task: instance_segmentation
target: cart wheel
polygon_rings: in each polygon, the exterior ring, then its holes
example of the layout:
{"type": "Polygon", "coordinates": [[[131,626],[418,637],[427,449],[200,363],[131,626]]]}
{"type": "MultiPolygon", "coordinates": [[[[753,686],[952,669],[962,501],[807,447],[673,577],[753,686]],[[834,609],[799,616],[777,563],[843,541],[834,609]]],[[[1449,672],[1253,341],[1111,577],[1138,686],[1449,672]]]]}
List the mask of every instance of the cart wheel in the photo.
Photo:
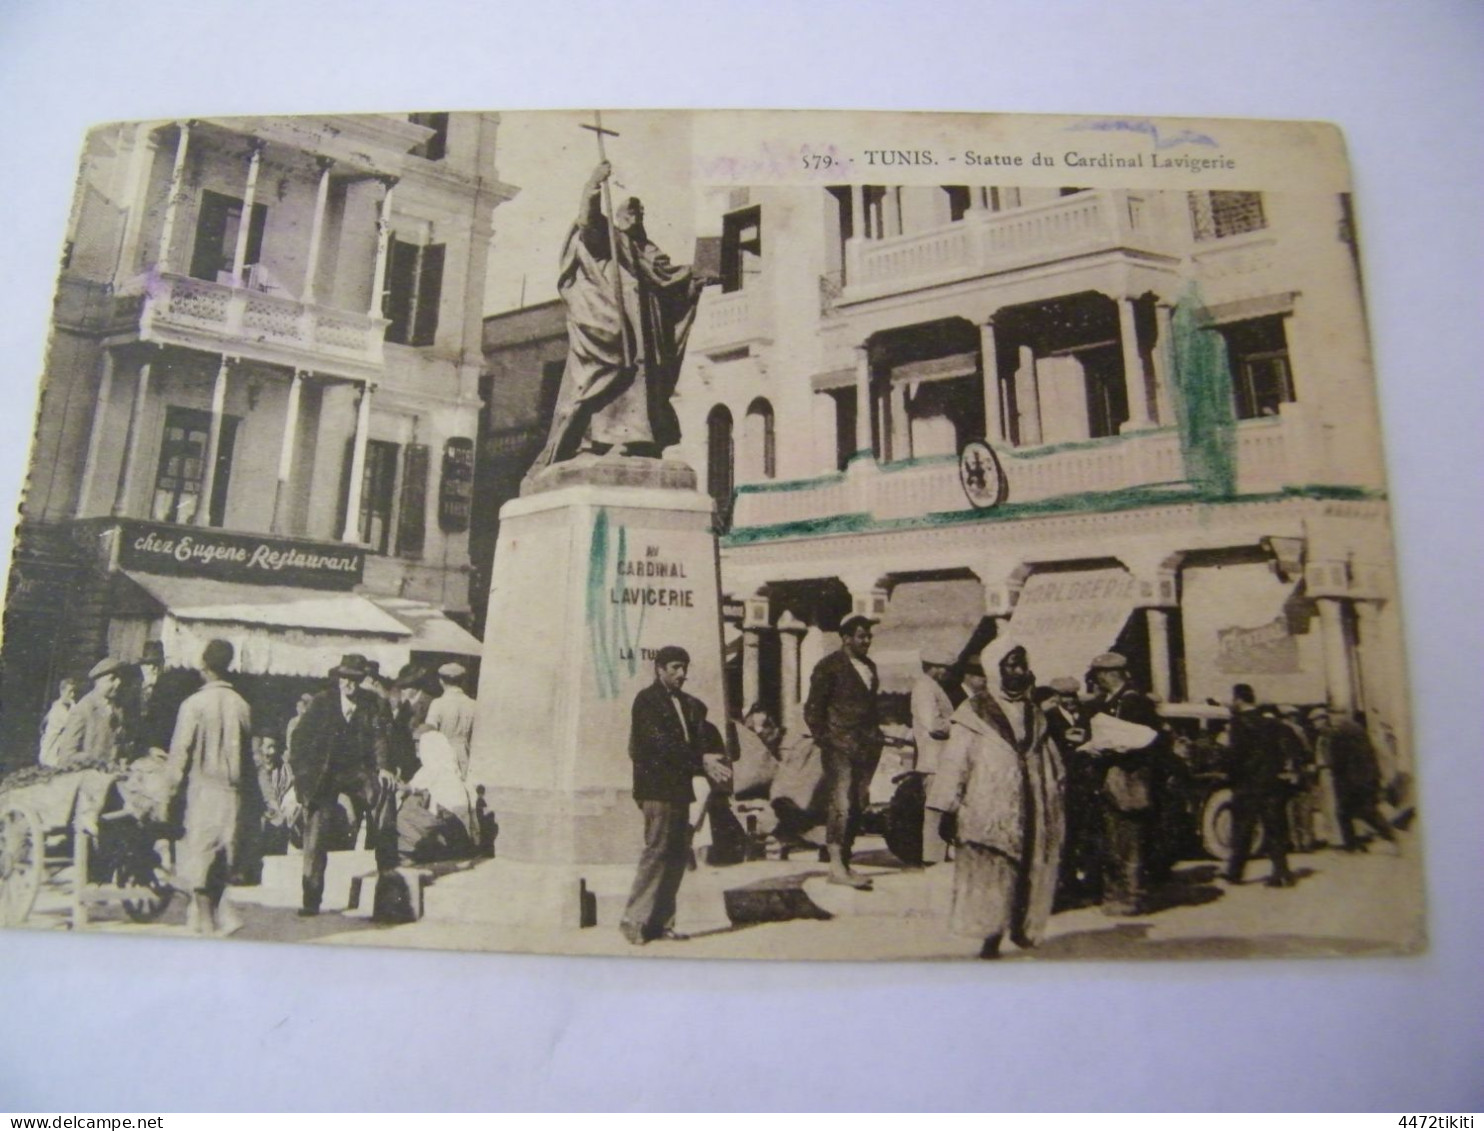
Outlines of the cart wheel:
{"type": "Polygon", "coordinates": [[[126,898],[122,900],[123,909],[131,920],[138,923],[153,922],[165,913],[173,898],[174,889],[166,877],[153,850],[141,856],[128,856],[118,865],[114,881],[119,887],[147,889],[149,895],[135,899],[126,898]]]}
{"type": "MultiPolygon", "coordinates": [[[[1232,829],[1233,819],[1232,807],[1233,793],[1230,788],[1218,788],[1210,794],[1203,805],[1201,819],[1201,839],[1203,847],[1208,854],[1220,861],[1229,860],[1233,853],[1232,829]]],[[[1248,855],[1254,857],[1259,855],[1263,845],[1264,831],[1260,821],[1254,827],[1248,855]]]]}
{"type": "Polygon", "coordinates": [[[30,913],[39,891],[44,870],[44,833],[39,820],[31,811],[12,805],[0,813],[0,925],[13,926],[22,924],[30,913]]]}

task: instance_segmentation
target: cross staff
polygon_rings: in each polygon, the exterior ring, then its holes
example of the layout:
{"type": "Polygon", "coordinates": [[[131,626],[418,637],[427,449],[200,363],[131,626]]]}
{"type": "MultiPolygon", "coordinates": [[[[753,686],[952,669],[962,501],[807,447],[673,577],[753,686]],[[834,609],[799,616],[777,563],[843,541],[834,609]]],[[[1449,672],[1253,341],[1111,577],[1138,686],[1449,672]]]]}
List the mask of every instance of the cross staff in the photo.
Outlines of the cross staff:
{"type": "MultiPolygon", "coordinates": [[[[620,317],[620,326],[625,325],[622,316],[623,304],[622,275],[618,252],[618,232],[611,203],[609,178],[604,178],[600,186],[602,212],[607,220],[610,239],[610,254],[614,269],[614,285],[615,299],[620,317]]],[[[601,162],[607,162],[605,142],[605,136],[619,137],[618,132],[602,127],[600,111],[594,110],[594,124],[579,123],[581,128],[594,132],[601,162]]],[[[625,354],[633,356],[626,342],[625,354]]],[[[625,328],[624,338],[629,337],[625,328]]]]}

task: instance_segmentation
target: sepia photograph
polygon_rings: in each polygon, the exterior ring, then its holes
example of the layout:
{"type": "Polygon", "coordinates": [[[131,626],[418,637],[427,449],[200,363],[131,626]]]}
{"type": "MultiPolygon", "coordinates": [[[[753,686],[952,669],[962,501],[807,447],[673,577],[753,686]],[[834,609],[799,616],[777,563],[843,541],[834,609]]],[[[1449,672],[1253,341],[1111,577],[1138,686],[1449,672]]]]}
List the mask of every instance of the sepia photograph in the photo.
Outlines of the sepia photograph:
{"type": "Polygon", "coordinates": [[[1416,782],[1385,478],[1348,168],[1336,129],[1300,123],[950,115],[591,111],[179,119],[102,125],[87,135],[71,209],[5,615],[1,899],[6,926],[457,949],[792,959],[1155,958],[1409,953],[1425,946],[1416,782]]]}
{"type": "Polygon", "coordinates": [[[0,492],[14,509],[0,528],[0,1111],[80,1126],[86,1112],[173,1128],[192,1111],[1390,1112],[1377,1125],[1413,1127],[1479,1110],[1481,783],[1473,716],[1484,631],[1473,589],[1484,400],[1479,382],[1479,11],[1459,1],[1035,2],[486,5],[456,1],[7,6],[0,15],[0,198],[7,206],[0,492]]]}

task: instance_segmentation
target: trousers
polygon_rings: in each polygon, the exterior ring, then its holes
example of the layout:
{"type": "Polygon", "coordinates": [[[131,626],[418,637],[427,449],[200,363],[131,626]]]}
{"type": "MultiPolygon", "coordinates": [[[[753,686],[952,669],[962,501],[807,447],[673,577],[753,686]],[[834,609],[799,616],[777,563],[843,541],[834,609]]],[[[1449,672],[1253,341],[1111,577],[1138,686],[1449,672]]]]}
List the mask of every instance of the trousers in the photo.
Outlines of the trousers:
{"type": "Polygon", "coordinates": [[[674,923],[678,890],[689,862],[691,831],[688,805],[676,801],[637,801],[644,820],[644,842],[636,874],[621,923],[646,938],[654,938],[674,923]]]}
{"type": "Polygon", "coordinates": [[[861,815],[869,804],[869,789],[880,759],[880,751],[862,756],[853,756],[825,746],[822,750],[827,803],[826,844],[839,847],[848,854],[858,830],[861,815]]]}
{"type": "Polygon", "coordinates": [[[302,890],[304,910],[318,912],[322,900],[334,811],[342,794],[348,798],[353,809],[352,828],[357,828],[363,819],[367,822],[368,844],[373,848],[378,869],[396,868],[397,860],[395,792],[382,786],[378,779],[373,778],[357,783],[346,783],[324,790],[305,805],[302,890]]]}

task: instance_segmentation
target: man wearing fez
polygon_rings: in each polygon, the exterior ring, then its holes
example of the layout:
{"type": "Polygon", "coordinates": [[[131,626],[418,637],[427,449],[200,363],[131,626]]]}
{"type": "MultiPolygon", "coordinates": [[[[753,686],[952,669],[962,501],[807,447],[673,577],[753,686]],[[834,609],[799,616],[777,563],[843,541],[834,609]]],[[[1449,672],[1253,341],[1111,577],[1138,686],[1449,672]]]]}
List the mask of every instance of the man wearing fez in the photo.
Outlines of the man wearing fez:
{"type": "Polygon", "coordinates": [[[191,923],[197,934],[230,934],[242,924],[223,899],[241,838],[242,795],[249,782],[255,785],[251,746],[251,716],[248,704],[226,679],[235,654],[231,643],[215,638],[206,645],[199,664],[205,685],[183,702],[170,744],[169,759],[172,781],[185,784],[184,835],[178,849],[177,872],[192,893],[191,923]]]}
{"type": "Polygon", "coordinates": [[[680,938],[673,926],[678,889],[689,861],[691,832],[690,807],[694,799],[693,777],[703,774],[717,784],[727,784],[731,776],[723,753],[707,749],[707,709],[699,699],[684,692],[690,659],[685,649],[670,644],[659,649],[655,657],[655,682],[638,693],[632,707],[629,752],[633,765],[634,797],[644,819],[644,846],[620,928],[627,941],[638,946],[659,938],[680,938]]]}
{"type": "Polygon", "coordinates": [[[811,734],[820,745],[827,783],[828,813],[825,841],[829,858],[829,882],[864,890],[872,889],[872,881],[850,869],[851,849],[859,820],[868,802],[870,783],[878,765],[884,741],[879,725],[877,699],[879,680],[874,663],[868,658],[874,621],[862,616],[851,616],[840,625],[841,649],[821,659],[812,672],[804,713],[811,734]]]}
{"type": "Polygon", "coordinates": [[[334,684],[316,696],[293,734],[289,758],[297,796],[305,812],[302,915],[317,915],[322,901],[332,812],[341,793],[349,797],[359,819],[366,818],[380,869],[396,866],[395,820],[388,811],[395,787],[387,730],[389,713],[379,697],[361,686],[370,671],[364,656],[347,653],[329,674],[334,684]]]}
{"type": "Polygon", "coordinates": [[[1104,913],[1111,915],[1136,915],[1146,910],[1149,856],[1155,813],[1154,761],[1162,732],[1162,721],[1152,701],[1133,685],[1125,656],[1109,652],[1093,658],[1089,673],[1099,692],[1086,711],[1090,721],[1099,713],[1149,728],[1157,735],[1141,748],[1114,751],[1090,750],[1099,761],[1104,818],[1104,913]]]}
{"type": "Polygon", "coordinates": [[[531,468],[535,472],[587,450],[602,453],[617,447],[619,454],[656,457],[680,438],[678,420],[670,403],[702,289],[714,280],[694,275],[689,267],[675,267],[645,234],[643,205],[634,196],[614,203],[612,221],[603,212],[602,197],[613,168],[602,160],[584,186],[578,216],[563,247],[558,289],[566,308],[569,350],[548,443],[531,468]]]}
{"type": "Polygon", "coordinates": [[[957,659],[947,649],[924,650],[921,656],[922,672],[913,684],[910,696],[911,719],[916,753],[914,770],[930,774],[936,771],[940,751],[948,736],[954,706],[945,688],[949,670],[957,659]]]}
{"type": "Polygon", "coordinates": [[[467,780],[471,754],[471,746],[475,715],[475,700],[465,693],[462,685],[467,673],[462,664],[450,662],[442,665],[437,672],[437,680],[442,690],[439,697],[431,701],[426,717],[427,724],[445,736],[453,750],[461,779],[467,780]]]}
{"type": "Polygon", "coordinates": [[[1066,775],[1066,840],[1063,854],[1060,887],[1065,896],[1076,901],[1096,898],[1101,885],[1101,836],[1100,765],[1079,749],[1089,736],[1079,695],[1079,681],[1069,675],[1051,679],[1048,686],[1054,694],[1043,706],[1051,736],[1061,756],[1066,775]]]}
{"type": "Polygon", "coordinates": [[[94,665],[87,675],[93,686],[73,707],[67,717],[56,750],[56,764],[63,768],[92,763],[112,762],[122,756],[126,737],[124,713],[120,701],[126,665],[116,658],[105,658],[94,665]]]}

